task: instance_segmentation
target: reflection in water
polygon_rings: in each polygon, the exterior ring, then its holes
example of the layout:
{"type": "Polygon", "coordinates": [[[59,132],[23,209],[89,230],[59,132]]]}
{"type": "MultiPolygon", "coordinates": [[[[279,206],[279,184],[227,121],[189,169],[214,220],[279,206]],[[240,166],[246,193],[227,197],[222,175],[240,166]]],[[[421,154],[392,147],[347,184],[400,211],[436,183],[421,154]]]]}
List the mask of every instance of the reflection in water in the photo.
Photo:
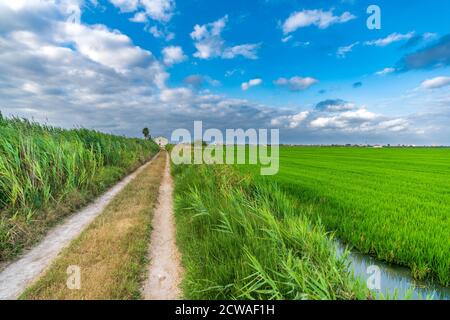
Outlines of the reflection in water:
{"type": "MultiPolygon", "coordinates": [[[[364,280],[364,283],[374,274],[368,271],[369,266],[375,266],[379,267],[380,273],[380,290],[371,290],[375,295],[382,294],[391,298],[396,294],[396,299],[403,299],[407,298],[414,299],[425,299],[450,300],[450,287],[444,287],[434,283],[414,280],[411,275],[410,269],[405,267],[389,264],[378,260],[370,256],[355,251],[351,251],[348,257],[351,266],[356,276],[364,280]]],[[[338,256],[342,256],[345,250],[345,246],[337,242],[337,248],[338,256]]]]}

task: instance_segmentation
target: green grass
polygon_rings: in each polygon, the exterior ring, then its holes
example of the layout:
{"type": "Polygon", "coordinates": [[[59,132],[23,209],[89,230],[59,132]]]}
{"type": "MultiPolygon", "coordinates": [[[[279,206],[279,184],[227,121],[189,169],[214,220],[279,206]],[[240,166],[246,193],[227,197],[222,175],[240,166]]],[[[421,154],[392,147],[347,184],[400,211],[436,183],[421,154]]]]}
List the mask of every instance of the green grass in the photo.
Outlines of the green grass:
{"type": "MultiPolygon", "coordinates": [[[[308,214],[311,219],[320,220],[329,230],[336,231],[338,237],[362,251],[383,260],[409,266],[414,277],[420,279],[430,277],[447,286],[450,284],[450,149],[424,148],[386,148],[382,149],[362,148],[316,147],[282,147],[280,151],[280,171],[277,175],[266,178],[281,185],[283,189],[303,203],[311,204],[313,209],[308,214]]],[[[245,169],[257,170],[249,166],[245,169]]]]}
{"type": "Polygon", "coordinates": [[[177,226],[177,242],[182,254],[182,260],[185,271],[183,283],[184,297],[190,299],[367,299],[369,293],[358,281],[353,278],[344,257],[338,258],[331,237],[319,223],[312,224],[309,219],[311,206],[297,201],[281,190],[275,183],[268,181],[259,181],[250,175],[243,175],[231,166],[179,165],[172,168],[175,178],[175,206],[177,226]]]}
{"type": "Polygon", "coordinates": [[[44,235],[46,230],[63,217],[93,198],[126,174],[140,165],[157,152],[158,148],[155,143],[138,139],[133,139],[82,129],[67,130],[41,125],[25,120],[3,118],[0,113],[0,262],[9,260],[44,235]]]}

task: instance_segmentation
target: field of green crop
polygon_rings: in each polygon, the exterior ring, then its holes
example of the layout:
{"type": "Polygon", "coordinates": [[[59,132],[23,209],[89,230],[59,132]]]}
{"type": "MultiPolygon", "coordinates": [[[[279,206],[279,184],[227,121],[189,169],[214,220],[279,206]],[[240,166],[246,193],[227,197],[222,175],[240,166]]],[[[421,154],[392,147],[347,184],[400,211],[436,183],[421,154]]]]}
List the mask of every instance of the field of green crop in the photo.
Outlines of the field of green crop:
{"type": "Polygon", "coordinates": [[[364,148],[316,147],[282,147],[280,151],[280,173],[267,179],[276,182],[286,191],[300,201],[312,205],[309,218],[320,221],[329,229],[337,232],[338,237],[362,251],[387,261],[409,266],[416,278],[431,277],[447,287],[450,283],[450,148],[386,148],[380,149],[364,148]]]}
{"type": "Polygon", "coordinates": [[[65,130],[41,125],[18,119],[5,119],[0,115],[0,263],[19,253],[23,249],[38,240],[52,224],[88,201],[155,154],[159,148],[154,142],[110,135],[84,129],[65,130]]]}
{"type": "Polygon", "coordinates": [[[368,299],[369,293],[359,281],[354,279],[347,265],[345,257],[337,258],[334,244],[320,224],[311,222],[309,218],[311,206],[297,201],[279,188],[276,183],[268,181],[260,181],[250,174],[244,175],[231,166],[223,165],[175,165],[173,169],[175,180],[175,211],[177,226],[177,242],[181,252],[184,269],[183,292],[185,298],[190,299],[368,299]]]}

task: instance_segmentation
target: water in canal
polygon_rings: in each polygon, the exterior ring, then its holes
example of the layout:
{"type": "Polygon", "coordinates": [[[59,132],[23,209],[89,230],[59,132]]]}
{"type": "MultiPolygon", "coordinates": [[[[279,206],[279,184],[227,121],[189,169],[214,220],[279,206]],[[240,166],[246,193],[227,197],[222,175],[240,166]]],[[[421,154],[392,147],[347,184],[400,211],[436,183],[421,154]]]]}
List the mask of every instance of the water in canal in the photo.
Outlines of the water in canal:
{"type": "MultiPolygon", "coordinates": [[[[380,290],[371,290],[375,296],[380,296],[380,294],[387,295],[391,298],[396,294],[396,299],[427,299],[450,300],[450,287],[444,287],[435,283],[413,280],[410,269],[405,267],[390,264],[378,260],[368,255],[360,253],[356,251],[350,251],[348,258],[351,267],[354,271],[356,277],[362,278],[365,284],[369,278],[374,275],[374,270],[379,270],[380,280],[380,290]],[[379,268],[368,268],[371,266],[376,266],[379,268]]],[[[341,243],[337,243],[337,250],[339,257],[345,252],[345,246],[341,243]]]]}

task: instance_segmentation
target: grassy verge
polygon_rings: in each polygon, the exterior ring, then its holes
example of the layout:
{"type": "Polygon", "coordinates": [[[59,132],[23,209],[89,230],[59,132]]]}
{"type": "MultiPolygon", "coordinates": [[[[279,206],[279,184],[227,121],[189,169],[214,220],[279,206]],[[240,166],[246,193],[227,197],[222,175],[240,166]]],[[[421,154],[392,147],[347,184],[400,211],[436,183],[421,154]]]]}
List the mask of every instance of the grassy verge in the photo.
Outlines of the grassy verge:
{"type": "Polygon", "coordinates": [[[24,120],[3,118],[0,113],[0,264],[12,258],[41,238],[51,226],[70,213],[87,203],[125,175],[139,166],[156,153],[159,148],[153,142],[110,135],[84,129],[65,130],[41,125],[24,120]]]}
{"type": "Polygon", "coordinates": [[[159,186],[164,171],[166,154],[162,153],[118,195],[113,200],[99,217],[75,240],[61,254],[45,274],[22,295],[21,299],[139,299],[142,276],[147,262],[147,251],[151,227],[151,220],[154,207],[157,201],[159,186]],[[81,272],[81,290],[68,290],[66,283],[68,276],[66,272],[68,267],[73,265],[79,267],[81,272]]]}
{"type": "Polygon", "coordinates": [[[180,165],[173,167],[175,182],[177,233],[177,240],[182,256],[185,273],[183,283],[184,296],[189,299],[367,299],[368,293],[361,284],[351,276],[344,258],[338,259],[331,241],[320,224],[311,224],[308,218],[309,206],[300,204],[280,190],[276,184],[266,181],[257,181],[250,176],[238,173],[231,166],[188,166],[180,165]]]}

